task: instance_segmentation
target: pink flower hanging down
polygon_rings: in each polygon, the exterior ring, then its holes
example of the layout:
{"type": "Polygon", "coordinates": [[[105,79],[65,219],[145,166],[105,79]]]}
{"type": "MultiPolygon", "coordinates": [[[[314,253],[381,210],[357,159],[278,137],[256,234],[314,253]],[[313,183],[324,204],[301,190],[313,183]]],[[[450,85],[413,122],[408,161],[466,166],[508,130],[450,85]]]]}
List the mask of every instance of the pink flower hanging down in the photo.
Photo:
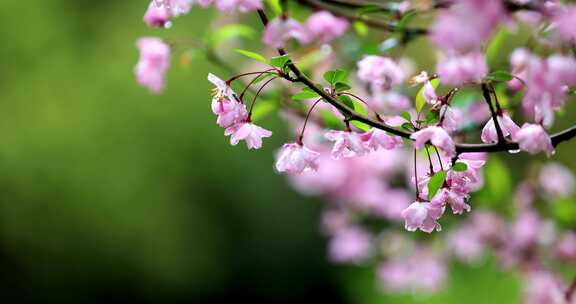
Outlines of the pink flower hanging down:
{"type": "Polygon", "coordinates": [[[272,136],[272,132],[256,125],[250,122],[242,122],[244,123],[239,123],[225,130],[225,136],[231,135],[230,141],[231,145],[237,145],[243,139],[246,143],[248,149],[260,149],[262,146],[262,138],[264,138],[272,136]]]}
{"type": "MultiPolygon", "coordinates": [[[[502,115],[498,115],[497,118],[502,131],[504,137],[510,136],[513,137],[520,128],[517,126],[507,113],[503,113],[502,115]]],[[[490,120],[487,122],[482,131],[481,138],[482,142],[487,143],[498,143],[498,138],[494,121],[491,117],[490,120]]]]}
{"type": "Polygon", "coordinates": [[[297,21],[291,18],[277,17],[269,22],[264,31],[263,36],[263,43],[274,48],[282,48],[289,39],[293,38],[303,44],[308,44],[311,40],[311,38],[305,27],[297,21]]]}
{"type": "Polygon", "coordinates": [[[151,92],[158,94],[163,91],[165,84],[165,75],[169,67],[170,61],[170,47],[159,38],[148,37],[144,38],[140,38],[137,43],[137,46],[140,52],[140,58],[135,68],[135,72],[138,83],[142,86],[149,88],[151,92]]]}
{"type": "Polygon", "coordinates": [[[574,43],[576,40],[576,6],[572,5],[573,6],[568,6],[560,12],[553,19],[553,24],[556,28],[556,30],[559,34],[561,38],[565,41],[569,43],[574,43]]]}
{"type": "Polygon", "coordinates": [[[410,138],[415,140],[415,149],[422,149],[428,141],[433,145],[440,149],[445,153],[447,157],[451,157],[455,156],[456,152],[455,145],[451,137],[443,128],[435,126],[431,126],[418,131],[412,134],[410,138]]]}
{"type": "Polygon", "coordinates": [[[455,191],[451,189],[443,188],[439,190],[431,201],[431,204],[439,207],[443,206],[447,204],[451,207],[454,214],[463,214],[465,210],[466,212],[470,212],[471,208],[466,202],[468,196],[466,192],[455,191]]]}
{"type": "Polygon", "coordinates": [[[409,231],[415,231],[418,229],[427,233],[430,233],[435,230],[440,232],[441,226],[437,221],[442,215],[444,211],[443,207],[434,206],[433,204],[426,202],[414,201],[409,207],[402,211],[401,215],[405,221],[405,229],[409,231]]]}
{"type": "Polygon", "coordinates": [[[331,141],[335,142],[331,153],[334,159],[347,158],[357,156],[361,156],[366,154],[370,151],[361,138],[360,134],[354,132],[348,131],[339,131],[331,130],[325,134],[325,138],[331,141]]]}
{"type": "Polygon", "coordinates": [[[437,67],[437,71],[443,84],[458,86],[470,82],[479,82],[488,74],[488,67],[484,55],[479,52],[475,52],[464,55],[452,55],[440,61],[437,67]]]}
{"type": "Polygon", "coordinates": [[[290,174],[297,174],[309,171],[316,170],[318,166],[318,158],[320,157],[320,153],[311,150],[298,143],[292,143],[288,144],[284,144],[277,157],[276,165],[276,169],[278,172],[290,174]]]}
{"type": "Polygon", "coordinates": [[[407,76],[405,72],[401,66],[390,58],[386,57],[370,55],[365,57],[357,63],[358,69],[358,78],[363,81],[372,84],[375,88],[384,89],[386,90],[393,86],[401,84],[407,76]]]}
{"type": "MultiPolygon", "coordinates": [[[[187,13],[190,11],[191,7],[194,2],[193,0],[152,0],[144,16],[145,23],[152,27],[169,27],[171,19],[187,13]]],[[[206,0],[199,0],[200,4],[206,0]]]]}
{"type": "Polygon", "coordinates": [[[243,12],[254,11],[262,8],[262,0],[215,0],[215,4],[217,9],[221,11],[230,12],[236,10],[243,12]]]}
{"type": "Polygon", "coordinates": [[[218,115],[217,122],[218,125],[223,128],[228,128],[247,119],[248,114],[245,105],[238,101],[235,94],[229,85],[224,81],[212,74],[208,74],[208,80],[215,85],[211,107],[214,114],[218,115]]]}
{"type": "Polygon", "coordinates": [[[366,144],[369,148],[373,150],[377,150],[381,148],[388,150],[391,150],[403,146],[403,140],[398,136],[393,136],[382,130],[373,128],[366,132],[361,134],[361,138],[366,144]]]}
{"type": "Polygon", "coordinates": [[[315,13],[309,17],[306,23],[306,27],[308,31],[322,43],[328,43],[344,34],[348,28],[349,24],[346,19],[337,17],[329,12],[325,11],[321,11],[316,13],[315,13]]]}
{"type": "Polygon", "coordinates": [[[546,132],[542,126],[537,124],[531,124],[525,123],[520,130],[518,130],[513,138],[518,144],[520,149],[527,152],[531,154],[535,154],[541,152],[545,152],[548,157],[555,153],[554,145],[553,147],[550,136],[546,132]]]}

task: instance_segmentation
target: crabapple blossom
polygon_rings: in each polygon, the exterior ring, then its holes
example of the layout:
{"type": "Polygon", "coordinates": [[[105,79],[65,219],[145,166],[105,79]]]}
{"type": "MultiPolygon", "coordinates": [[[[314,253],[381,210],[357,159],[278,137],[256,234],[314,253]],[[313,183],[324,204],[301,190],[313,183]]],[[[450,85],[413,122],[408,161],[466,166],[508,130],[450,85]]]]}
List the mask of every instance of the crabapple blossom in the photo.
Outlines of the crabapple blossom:
{"type": "Polygon", "coordinates": [[[135,72],[137,80],[140,85],[148,88],[152,92],[158,94],[162,92],[165,86],[165,76],[170,64],[170,47],[159,38],[148,37],[138,39],[137,46],[140,52],[139,60],[135,68],[135,72]]]}
{"type": "Polygon", "coordinates": [[[333,158],[336,159],[365,155],[370,151],[368,147],[362,139],[361,135],[355,132],[349,131],[340,131],[330,130],[325,135],[325,139],[335,142],[331,153],[333,158]]]}
{"type": "MultiPolygon", "coordinates": [[[[501,128],[502,134],[505,137],[509,136],[513,137],[520,128],[514,122],[507,113],[502,113],[501,115],[497,115],[497,120],[501,128]]],[[[493,118],[492,120],[491,118],[484,127],[482,131],[481,138],[482,142],[487,143],[497,143],[499,140],[493,118]]]]}
{"type": "Polygon", "coordinates": [[[546,303],[553,304],[572,304],[566,301],[564,291],[566,287],[564,283],[551,273],[543,270],[538,270],[529,273],[526,279],[526,283],[524,290],[525,304],[542,304],[546,303]]]}
{"type": "Polygon", "coordinates": [[[338,263],[351,262],[359,262],[369,257],[371,250],[371,235],[359,227],[347,227],[337,231],[333,238],[330,241],[328,250],[331,260],[338,263]]]}
{"type": "MultiPolygon", "coordinates": [[[[216,8],[221,11],[230,12],[237,9],[242,12],[253,11],[262,8],[262,0],[214,0],[216,8]]],[[[201,1],[207,1],[205,0],[198,0],[201,1]]]]}
{"type": "Polygon", "coordinates": [[[468,53],[470,54],[448,56],[439,62],[436,69],[443,84],[458,86],[470,82],[479,82],[488,74],[488,69],[484,55],[478,52],[468,53]]]}
{"type": "Polygon", "coordinates": [[[304,26],[296,20],[289,18],[278,17],[270,21],[266,27],[263,36],[262,41],[267,45],[274,48],[282,48],[289,39],[293,38],[303,44],[306,44],[310,42],[312,38],[304,26]]]}
{"type": "Polygon", "coordinates": [[[561,38],[565,41],[569,43],[574,43],[576,40],[576,6],[572,5],[566,7],[556,15],[553,19],[553,24],[556,30],[559,34],[561,38]]]}
{"type": "Polygon", "coordinates": [[[403,142],[400,137],[387,134],[386,132],[378,129],[373,128],[366,132],[361,134],[361,138],[366,144],[370,148],[374,150],[381,148],[389,150],[397,148],[403,146],[403,142]]]}
{"type": "Polygon", "coordinates": [[[556,255],[563,259],[574,261],[576,262],[576,232],[566,232],[560,239],[556,245],[556,255]]]}
{"type": "Polygon", "coordinates": [[[223,128],[228,128],[233,126],[238,123],[245,121],[247,119],[248,115],[245,105],[239,102],[231,87],[224,81],[213,74],[208,74],[208,80],[216,86],[213,91],[212,110],[214,114],[218,115],[217,122],[218,125],[223,128]]]}
{"type": "Polygon", "coordinates": [[[306,28],[308,32],[318,39],[322,43],[328,43],[344,34],[348,28],[349,24],[347,20],[343,18],[337,17],[329,12],[325,11],[321,11],[311,15],[306,22],[306,28]]]}
{"type": "Polygon", "coordinates": [[[415,201],[403,211],[402,211],[401,215],[405,221],[405,229],[409,231],[415,231],[419,229],[424,232],[429,233],[435,230],[437,231],[441,231],[441,225],[437,221],[442,215],[444,211],[444,207],[432,204],[427,202],[415,201]]]}
{"type": "Polygon", "coordinates": [[[262,138],[264,138],[272,136],[272,132],[256,125],[250,122],[243,122],[235,125],[226,129],[225,135],[231,135],[230,141],[231,145],[237,145],[243,139],[246,143],[248,149],[260,149],[262,146],[262,138]]]}
{"type": "Polygon", "coordinates": [[[169,23],[172,18],[185,14],[189,12],[194,1],[195,0],[152,0],[144,16],[145,23],[152,27],[169,27],[169,23]]]}
{"type": "Polygon", "coordinates": [[[421,149],[429,142],[433,145],[440,149],[449,157],[454,156],[456,152],[454,142],[450,136],[443,128],[435,126],[430,126],[414,133],[409,137],[415,140],[415,149],[421,149]]]}
{"type": "Polygon", "coordinates": [[[455,190],[446,188],[443,188],[439,190],[431,201],[431,204],[435,206],[443,206],[447,204],[452,208],[454,214],[461,214],[465,212],[463,211],[469,212],[472,208],[466,203],[467,197],[467,193],[463,193],[455,190]]]}
{"type": "Polygon", "coordinates": [[[376,88],[381,88],[388,89],[403,82],[407,76],[401,65],[390,58],[386,57],[370,55],[372,56],[367,56],[358,62],[358,78],[361,80],[371,84],[376,88]]]}
{"type": "Polygon", "coordinates": [[[539,178],[540,185],[544,191],[545,195],[553,199],[560,197],[570,197],[574,192],[576,185],[574,174],[566,167],[558,163],[555,162],[544,165],[540,171],[539,178]]]}
{"type": "Polygon", "coordinates": [[[320,153],[311,150],[299,143],[291,143],[289,144],[284,144],[281,150],[279,151],[276,164],[276,170],[281,173],[296,174],[312,170],[316,170],[317,166],[318,166],[317,161],[320,155],[320,153]]]}
{"type": "Polygon", "coordinates": [[[555,153],[555,149],[549,136],[541,125],[525,123],[520,130],[517,131],[515,135],[511,138],[518,143],[520,149],[527,152],[531,154],[535,154],[541,152],[545,152],[547,156],[551,156],[555,153]]]}

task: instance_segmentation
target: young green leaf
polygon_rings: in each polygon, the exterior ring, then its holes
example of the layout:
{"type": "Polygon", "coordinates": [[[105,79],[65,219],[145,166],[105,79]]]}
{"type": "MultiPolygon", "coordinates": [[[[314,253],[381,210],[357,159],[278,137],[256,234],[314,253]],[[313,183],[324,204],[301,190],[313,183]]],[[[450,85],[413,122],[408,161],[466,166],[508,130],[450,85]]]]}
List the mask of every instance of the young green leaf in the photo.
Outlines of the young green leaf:
{"type": "MultiPolygon", "coordinates": [[[[361,114],[366,115],[368,114],[366,107],[360,102],[356,100],[353,100],[353,107],[355,111],[361,114]]],[[[371,127],[368,125],[364,123],[356,121],[352,121],[351,123],[356,127],[363,131],[369,131],[371,127]]]]}
{"type": "Polygon", "coordinates": [[[500,70],[501,71],[497,71],[490,73],[487,77],[487,79],[494,81],[500,82],[504,82],[512,80],[514,77],[509,72],[500,70]]]}
{"type": "Polygon", "coordinates": [[[349,96],[343,95],[339,96],[336,98],[341,101],[349,107],[353,109],[354,109],[354,103],[352,99],[349,96]]]}
{"type": "Polygon", "coordinates": [[[351,89],[351,86],[346,83],[342,82],[337,82],[334,87],[337,92],[347,91],[351,89]]]}
{"type": "Polygon", "coordinates": [[[337,69],[335,70],[331,70],[324,73],[324,78],[329,84],[334,85],[338,82],[341,82],[346,83],[347,79],[347,72],[343,70],[337,69]]]}
{"type": "Polygon", "coordinates": [[[430,178],[430,179],[428,183],[428,199],[431,200],[442,186],[444,184],[446,176],[446,171],[440,171],[436,173],[430,178]]]}
{"type": "MultiPolygon", "coordinates": [[[[426,101],[423,94],[424,92],[424,86],[422,86],[418,92],[416,97],[415,104],[416,109],[418,113],[420,113],[424,107],[426,103],[426,101]]],[[[432,86],[436,89],[439,86],[440,82],[438,78],[437,78],[430,81],[432,86]]]]}
{"type": "Polygon", "coordinates": [[[261,55],[257,53],[245,50],[240,49],[236,49],[235,51],[242,55],[247,57],[253,59],[266,63],[268,63],[267,62],[266,58],[261,55]]]}
{"type": "Polygon", "coordinates": [[[308,87],[307,87],[303,89],[303,90],[296,94],[292,96],[292,99],[296,101],[300,101],[310,99],[319,97],[319,95],[308,87]]]}
{"type": "Polygon", "coordinates": [[[468,167],[466,163],[461,162],[457,162],[452,166],[452,170],[458,172],[462,172],[466,171],[468,167]]]}
{"type": "Polygon", "coordinates": [[[411,122],[411,114],[409,112],[405,111],[403,112],[399,115],[407,121],[407,122],[411,122]]]}
{"type": "Polygon", "coordinates": [[[280,56],[274,57],[270,59],[270,64],[275,67],[282,68],[284,68],[290,59],[288,55],[284,55],[280,56]]]}
{"type": "Polygon", "coordinates": [[[255,30],[249,26],[241,24],[230,24],[220,27],[218,30],[214,31],[210,37],[210,43],[212,47],[217,48],[223,43],[228,40],[240,38],[252,39],[257,36],[255,30]]]}

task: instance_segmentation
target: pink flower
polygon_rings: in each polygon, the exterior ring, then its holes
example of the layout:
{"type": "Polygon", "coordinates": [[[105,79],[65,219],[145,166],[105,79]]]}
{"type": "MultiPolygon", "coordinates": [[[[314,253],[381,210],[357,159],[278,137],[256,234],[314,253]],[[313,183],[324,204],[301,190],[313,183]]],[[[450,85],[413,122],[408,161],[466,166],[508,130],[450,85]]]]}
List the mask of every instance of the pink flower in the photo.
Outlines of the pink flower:
{"type": "Polygon", "coordinates": [[[433,204],[425,202],[415,201],[400,214],[405,219],[405,229],[409,231],[415,231],[418,229],[427,233],[430,233],[435,230],[437,231],[441,231],[441,225],[437,221],[442,215],[444,211],[443,207],[434,206],[433,204]]]}
{"type": "Polygon", "coordinates": [[[331,260],[338,263],[353,262],[359,262],[369,257],[371,250],[371,235],[359,227],[348,227],[337,231],[333,238],[330,240],[328,249],[331,260]]]}
{"type": "Polygon", "coordinates": [[[291,143],[289,144],[284,144],[282,148],[279,152],[276,164],[276,170],[281,173],[296,174],[312,170],[316,170],[318,163],[317,163],[320,153],[311,150],[298,143],[291,143]]]}
{"type": "Polygon", "coordinates": [[[544,129],[541,125],[525,123],[520,130],[518,130],[513,138],[518,144],[520,149],[527,152],[531,154],[535,154],[541,152],[545,152],[549,156],[553,155],[555,152],[554,146],[552,144],[551,139],[544,129]]]}
{"type": "Polygon", "coordinates": [[[230,12],[237,9],[242,12],[253,11],[257,10],[262,8],[262,0],[215,0],[216,8],[221,11],[230,12]]]}
{"type": "Polygon", "coordinates": [[[460,259],[466,262],[473,262],[478,260],[482,255],[486,246],[486,245],[481,235],[473,225],[465,225],[455,230],[449,235],[448,244],[454,252],[455,255],[460,259]]]}
{"type": "Polygon", "coordinates": [[[441,102],[436,93],[435,89],[429,80],[424,84],[423,95],[423,96],[427,103],[434,106],[435,105],[440,103],[441,102]]]}
{"type": "Polygon", "coordinates": [[[272,134],[272,132],[249,122],[243,122],[245,123],[240,123],[226,129],[225,135],[231,135],[230,141],[231,145],[237,145],[241,140],[245,140],[248,149],[260,149],[262,145],[262,138],[270,137],[272,134]]]}
{"type": "Polygon", "coordinates": [[[524,290],[524,304],[569,304],[565,300],[565,290],[567,288],[563,282],[551,273],[546,271],[541,270],[539,271],[534,271],[525,276],[526,280],[524,290]]]}
{"type": "Polygon", "coordinates": [[[315,13],[309,17],[306,23],[306,27],[309,32],[320,40],[321,43],[328,43],[337,38],[343,35],[346,31],[349,25],[347,20],[343,18],[336,17],[329,12],[325,11],[322,11],[315,13]]]}
{"type": "MultiPolygon", "coordinates": [[[[520,128],[517,126],[507,113],[503,113],[502,115],[497,115],[497,119],[498,121],[504,137],[510,136],[513,137],[520,128]]],[[[498,143],[498,137],[493,119],[491,118],[484,127],[482,131],[481,138],[482,142],[487,143],[498,143]]]]}
{"type": "Polygon", "coordinates": [[[142,86],[147,87],[154,93],[160,93],[163,91],[165,84],[165,75],[169,67],[170,61],[170,47],[158,38],[145,37],[147,38],[140,38],[137,43],[137,46],[140,52],[140,58],[135,68],[135,72],[138,83],[142,86]]]}
{"type": "Polygon", "coordinates": [[[376,88],[388,89],[393,86],[401,84],[407,76],[405,72],[400,65],[391,59],[386,57],[377,56],[371,55],[372,56],[367,56],[357,63],[358,67],[358,75],[359,79],[372,84],[376,88]]]}
{"type": "Polygon", "coordinates": [[[568,260],[576,261],[576,233],[572,232],[566,232],[558,242],[556,245],[556,254],[561,258],[568,260]]]}
{"type": "Polygon", "coordinates": [[[418,131],[412,134],[410,138],[415,140],[415,149],[421,149],[429,142],[440,149],[445,153],[447,157],[453,157],[456,153],[455,145],[452,139],[444,129],[440,127],[435,126],[431,126],[418,131]]]}
{"type": "Polygon", "coordinates": [[[573,6],[568,6],[553,18],[553,23],[556,27],[557,32],[559,33],[561,38],[565,41],[569,43],[574,43],[576,40],[576,6],[572,5],[573,6]]]}
{"type": "Polygon", "coordinates": [[[366,132],[361,134],[361,138],[366,144],[370,149],[376,150],[381,147],[382,148],[388,150],[394,149],[403,146],[403,142],[401,138],[397,136],[390,135],[384,131],[379,129],[373,128],[366,132]]]}
{"type": "Polygon", "coordinates": [[[278,17],[269,22],[264,31],[263,38],[263,43],[274,48],[282,48],[289,39],[293,38],[297,40],[302,44],[306,44],[310,42],[311,38],[305,27],[294,19],[278,17]]]}
{"type": "Polygon", "coordinates": [[[450,56],[441,61],[437,66],[437,71],[443,84],[458,86],[470,82],[479,82],[488,74],[488,67],[484,55],[478,52],[475,52],[463,55],[456,55],[450,56]]]}
{"type": "Polygon", "coordinates": [[[153,0],[150,4],[144,16],[145,23],[152,27],[169,27],[171,19],[178,16],[185,14],[189,12],[193,3],[193,0],[153,0]]]}
{"type": "Polygon", "coordinates": [[[369,149],[362,140],[360,134],[354,132],[348,131],[339,131],[331,130],[325,134],[325,138],[329,140],[335,142],[331,153],[334,159],[347,158],[357,156],[365,155],[370,151],[369,149]]]}
{"type": "Polygon", "coordinates": [[[465,210],[467,213],[472,209],[466,202],[467,197],[467,193],[462,193],[457,191],[453,191],[447,188],[442,188],[436,193],[434,197],[431,201],[431,204],[438,207],[442,207],[449,204],[452,209],[454,214],[463,214],[465,210]]]}
{"type": "Polygon", "coordinates": [[[228,84],[213,74],[208,74],[208,80],[216,86],[213,92],[213,98],[211,106],[214,114],[218,115],[217,124],[221,127],[228,128],[247,119],[248,115],[245,105],[238,101],[235,94],[228,84]]]}
{"type": "Polygon", "coordinates": [[[552,199],[560,197],[570,197],[574,192],[576,184],[574,175],[568,168],[559,163],[548,163],[540,170],[539,179],[540,184],[546,196],[552,199]]]}

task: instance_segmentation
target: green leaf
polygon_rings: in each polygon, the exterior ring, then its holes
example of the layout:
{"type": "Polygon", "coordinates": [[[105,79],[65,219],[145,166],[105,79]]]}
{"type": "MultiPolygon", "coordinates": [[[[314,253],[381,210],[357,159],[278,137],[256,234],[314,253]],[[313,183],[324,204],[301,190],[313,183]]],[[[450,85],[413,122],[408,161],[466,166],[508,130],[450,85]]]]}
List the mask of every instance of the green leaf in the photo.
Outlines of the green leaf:
{"type": "Polygon", "coordinates": [[[552,213],[555,219],[557,219],[560,223],[574,227],[574,220],[576,217],[576,203],[573,199],[567,198],[561,198],[551,203],[550,205],[552,213]]]}
{"type": "Polygon", "coordinates": [[[346,83],[342,82],[337,82],[335,85],[335,90],[338,92],[347,91],[351,89],[351,86],[346,83]]]}
{"type": "Polygon", "coordinates": [[[452,170],[458,172],[462,172],[466,171],[468,167],[466,163],[461,162],[457,162],[452,166],[452,170]]]}
{"type": "Polygon", "coordinates": [[[488,45],[486,51],[486,55],[487,61],[491,67],[494,65],[499,54],[501,54],[501,49],[504,42],[509,35],[509,32],[506,27],[501,27],[491,40],[488,45]]]}
{"type": "Polygon", "coordinates": [[[341,82],[346,83],[347,81],[347,72],[343,70],[337,69],[335,70],[331,70],[324,73],[324,78],[329,84],[334,85],[338,82],[341,82]]]}
{"type": "Polygon", "coordinates": [[[235,51],[242,55],[247,57],[253,59],[266,63],[268,63],[267,62],[266,58],[261,55],[257,53],[245,50],[240,49],[236,49],[235,51]]]}
{"type": "Polygon", "coordinates": [[[404,14],[401,20],[396,25],[399,30],[403,29],[409,25],[409,24],[416,15],[416,13],[415,9],[404,14]]]}
{"type": "Polygon", "coordinates": [[[412,124],[408,122],[401,124],[401,128],[407,130],[407,131],[411,131],[415,129],[414,128],[412,124]]]}
{"type": "MultiPolygon", "coordinates": [[[[360,102],[355,100],[353,100],[353,107],[355,111],[363,115],[367,115],[368,114],[367,110],[364,105],[360,102]]],[[[370,126],[364,123],[356,121],[352,121],[351,123],[356,127],[363,131],[367,131],[370,130],[370,126]]]]}
{"type": "Polygon", "coordinates": [[[405,111],[403,112],[399,115],[407,121],[407,122],[411,122],[411,114],[409,112],[405,111]]]}
{"type": "Polygon", "coordinates": [[[512,80],[514,78],[513,75],[506,71],[500,70],[501,71],[497,71],[490,73],[487,77],[487,79],[494,81],[500,82],[504,82],[512,80]]]}
{"type": "Polygon", "coordinates": [[[333,129],[338,130],[342,129],[342,124],[341,120],[337,117],[336,117],[332,111],[328,110],[322,110],[320,113],[323,121],[326,127],[330,129],[333,129]]]}
{"type": "Polygon", "coordinates": [[[311,89],[307,87],[303,89],[303,90],[296,94],[292,96],[292,99],[296,101],[300,101],[304,100],[311,99],[319,97],[318,93],[315,92],[311,89]]]}
{"type": "Polygon", "coordinates": [[[440,171],[436,173],[430,178],[430,179],[428,183],[428,199],[430,200],[435,196],[438,191],[443,185],[445,181],[446,175],[446,171],[440,171]]]}
{"type": "Polygon", "coordinates": [[[280,3],[280,0],[266,0],[266,2],[275,15],[280,15],[282,12],[282,7],[280,3]]]}
{"type": "Polygon", "coordinates": [[[357,21],[353,23],[353,26],[357,34],[362,37],[367,36],[369,29],[367,25],[363,22],[359,21],[357,21]]]}
{"type": "Polygon", "coordinates": [[[215,48],[219,47],[223,43],[228,40],[240,38],[244,38],[251,39],[255,38],[257,35],[255,30],[249,26],[241,24],[229,24],[219,28],[210,35],[210,44],[215,48]]]}
{"type": "Polygon", "coordinates": [[[288,63],[290,59],[288,55],[284,55],[280,56],[274,57],[270,59],[270,64],[275,67],[282,68],[284,68],[287,63],[288,63]]]}
{"type": "MultiPolygon", "coordinates": [[[[418,113],[420,113],[426,104],[426,101],[423,95],[424,90],[424,86],[422,86],[418,92],[416,97],[415,106],[418,113]]],[[[437,78],[430,81],[432,86],[436,89],[439,86],[440,82],[438,78],[437,78]]]]}
{"type": "Polygon", "coordinates": [[[337,97],[337,99],[341,101],[349,107],[353,109],[355,108],[354,106],[354,102],[350,97],[345,95],[342,95],[337,97]]]}
{"type": "Polygon", "coordinates": [[[430,111],[426,114],[426,118],[425,122],[428,124],[433,124],[439,121],[439,111],[430,111]]]}

